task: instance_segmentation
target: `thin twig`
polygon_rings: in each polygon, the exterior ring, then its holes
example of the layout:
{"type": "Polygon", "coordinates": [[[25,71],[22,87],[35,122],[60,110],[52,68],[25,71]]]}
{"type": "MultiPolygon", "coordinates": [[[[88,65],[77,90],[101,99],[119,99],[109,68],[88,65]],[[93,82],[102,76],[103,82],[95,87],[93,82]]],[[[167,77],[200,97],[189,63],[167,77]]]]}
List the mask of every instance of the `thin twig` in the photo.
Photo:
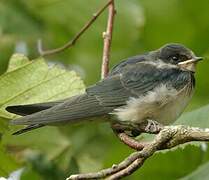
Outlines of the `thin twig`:
{"type": "Polygon", "coordinates": [[[111,45],[112,39],[113,27],[114,23],[114,19],[116,11],[115,9],[114,0],[111,0],[109,7],[108,19],[106,32],[103,32],[104,44],[103,51],[102,66],[101,73],[101,77],[102,79],[106,77],[108,75],[109,69],[110,52],[111,45]]]}
{"type": "Polygon", "coordinates": [[[95,21],[103,12],[112,2],[112,0],[109,0],[103,7],[96,12],[93,16],[83,27],[74,37],[74,38],[61,47],[55,49],[47,50],[43,50],[42,43],[42,41],[40,40],[38,40],[38,51],[41,56],[53,55],[54,54],[59,53],[73,46],[77,41],[83,34],[95,21]]]}

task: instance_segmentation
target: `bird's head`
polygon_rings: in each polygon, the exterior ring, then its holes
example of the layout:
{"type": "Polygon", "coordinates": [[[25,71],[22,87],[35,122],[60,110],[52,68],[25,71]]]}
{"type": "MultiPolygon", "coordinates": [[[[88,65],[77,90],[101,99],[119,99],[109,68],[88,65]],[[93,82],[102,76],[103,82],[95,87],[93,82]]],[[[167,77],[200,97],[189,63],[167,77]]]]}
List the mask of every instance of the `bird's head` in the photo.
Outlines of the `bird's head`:
{"type": "Polygon", "coordinates": [[[163,62],[175,65],[182,69],[190,71],[195,72],[197,62],[203,59],[202,57],[197,57],[191,50],[180,44],[176,44],[172,43],[173,44],[167,44],[159,49],[157,52],[158,59],[162,60],[163,62]]]}

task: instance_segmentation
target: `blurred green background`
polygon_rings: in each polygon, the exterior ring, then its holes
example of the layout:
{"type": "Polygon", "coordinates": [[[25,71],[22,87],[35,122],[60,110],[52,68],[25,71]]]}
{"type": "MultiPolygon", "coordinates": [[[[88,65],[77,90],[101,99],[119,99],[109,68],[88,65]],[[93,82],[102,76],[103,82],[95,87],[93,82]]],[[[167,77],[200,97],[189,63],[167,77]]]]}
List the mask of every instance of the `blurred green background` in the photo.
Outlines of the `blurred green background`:
{"type": "MultiPolygon", "coordinates": [[[[205,61],[199,64],[196,76],[197,82],[196,92],[192,101],[187,111],[193,110],[209,103],[209,81],[208,74],[209,65],[208,61],[209,51],[209,18],[208,14],[209,2],[208,0],[135,0],[116,0],[117,16],[116,14],[111,55],[111,66],[128,57],[158,48],[166,43],[175,42],[184,44],[190,48],[199,56],[205,57],[205,61]]],[[[37,39],[42,38],[45,50],[61,46],[77,33],[80,29],[91,17],[106,1],[101,0],[0,0],[0,74],[4,73],[7,67],[9,59],[13,53],[18,52],[25,53],[31,60],[39,56],[37,52],[37,39]]],[[[95,124],[91,123],[70,127],[41,129],[15,138],[11,137],[12,141],[37,141],[33,138],[38,138],[39,134],[46,134],[43,138],[47,140],[53,137],[58,141],[67,142],[66,148],[55,156],[50,156],[56,143],[51,147],[44,144],[40,140],[40,145],[31,145],[23,159],[17,155],[16,159],[18,167],[25,167],[24,172],[21,179],[42,179],[46,180],[61,179],[73,173],[94,171],[109,166],[120,161],[132,152],[129,148],[119,142],[107,124],[95,124]],[[43,151],[39,146],[47,146],[50,150],[43,151]]],[[[107,10],[79,40],[74,47],[59,54],[47,57],[46,59],[49,64],[58,64],[69,70],[75,70],[82,78],[87,86],[92,84],[100,79],[100,70],[103,45],[102,32],[106,29],[107,10]]],[[[195,170],[203,163],[207,161],[209,154],[207,150],[207,143],[199,147],[188,146],[184,149],[178,149],[174,151],[165,153],[158,153],[148,160],[141,169],[126,179],[143,179],[148,180],[179,179],[190,174],[195,170]]]]}

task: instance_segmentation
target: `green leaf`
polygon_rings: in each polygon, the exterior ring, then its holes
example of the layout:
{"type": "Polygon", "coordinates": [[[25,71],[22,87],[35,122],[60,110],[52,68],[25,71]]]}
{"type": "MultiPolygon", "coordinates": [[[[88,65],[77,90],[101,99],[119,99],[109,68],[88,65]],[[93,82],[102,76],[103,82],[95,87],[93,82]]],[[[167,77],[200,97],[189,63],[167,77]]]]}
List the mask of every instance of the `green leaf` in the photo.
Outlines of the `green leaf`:
{"type": "MultiPolygon", "coordinates": [[[[3,134],[3,133],[9,129],[8,126],[8,119],[6,118],[0,117],[0,138],[3,134]]],[[[1,137],[0,140],[1,142],[1,137]]]]}
{"type": "Polygon", "coordinates": [[[70,141],[61,133],[57,127],[43,127],[45,128],[38,129],[34,131],[32,131],[24,135],[15,136],[11,136],[10,132],[4,135],[3,139],[2,140],[2,144],[6,146],[13,146],[23,150],[31,149],[45,154],[47,158],[51,160],[55,158],[61,154],[66,151],[66,149],[70,148],[70,141]]]}
{"type": "Polygon", "coordinates": [[[206,163],[198,167],[197,170],[194,171],[190,174],[185,177],[180,179],[181,180],[208,180],[209,178],[209,172],[208,174],[209,166],[209,162],[207,163],[206,163]]]}
{"type": "Polygon", "coordinates": [[[177,120],[175,124],[179,124],[193,126],[195,127],[206,128],[208,127],[209,129],[209,105],[205,106],[204,106],[196,110],[186,113],[185,113],[177,120]]]}
{"type": "MultiPolygon", "coordinates": [[[[9,64],[8,71],[0,77],[0,95],[0,121],[5,121],[14,117],[15,116],[5,111],[5,107],[9,105],[20,104],[35,103],[49,101],[66,98],[77,94],[83,92],[84,88],[84,84],[74,71],[67,71],[57,66],[50,67],[45,63],[44,59],[40,58],[32,61],[30,61],[23,55],[18,54],[12,56],[9,64]]],[[[0,123],[0,130],[5,128],[0,123]]]]}
{"type": "Polygon", "coordinates": [[[7,72],[17,69],[26,64],[29,63],[29,59],[25,56],[22,54],[14,54],[11,58],[9,62],[9,63],[8,67],[7,72]]]}

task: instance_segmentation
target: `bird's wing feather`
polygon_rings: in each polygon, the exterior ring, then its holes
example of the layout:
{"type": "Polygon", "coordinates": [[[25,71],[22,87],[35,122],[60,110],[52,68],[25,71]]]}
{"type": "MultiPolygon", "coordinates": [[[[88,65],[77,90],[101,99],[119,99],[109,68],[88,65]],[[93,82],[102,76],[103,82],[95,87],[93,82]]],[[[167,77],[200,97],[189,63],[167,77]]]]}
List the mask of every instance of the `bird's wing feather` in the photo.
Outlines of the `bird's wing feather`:
{"type": "Polygon", "coordinates": [[[139,62],[143,62],[144,61],[149,60],[147,56],[146,55],[148,54],[143,54],[145,55],[139,55],[131,57],[127,59],[123,60],[112,68],[110,74],[109,72],[109,76],[113,76],[114,75],[119,74],[124,71],[125,68],[127,68],[127,66],[130,66],[135,64],[139,62]]]}
{"type": "Polygon", "coordinates": [[[165,83],[169,86],[171,86],[177,89],[183,88],[190,78],[190,73],[181,70],[176,68],[172,68],[162,69],[148,63],[139,62],[131,65],[128,65],[118,74],[111,76],[104,80],[87,89],[88,94],[96,96],[99,101],[101,105],[108,107],[116,107],[126,105],[127,100],[131,97],[138,97],[143,95],[152,90],[156,87],[160,85],[165,83]]]}
{"type": "Polygon", "coordinates": [[[29,115],[40,111],[48,109],[59,104],[64,102],[65,101],[67,100],[58,100],[60,101],[48,102],[32,104],[20,105],[15,105],[6,107],[6,109],[8,112],[23,116],[29,115]]]}
{"type": "Polygon", "coordinates": [[[46,125],[40,124],[31,124],[33,125],[29,125],[24,128],[21,129],[11,134],[13,135],[17,135],[28,132],[29,131],[40,128],[46,125]]]}

